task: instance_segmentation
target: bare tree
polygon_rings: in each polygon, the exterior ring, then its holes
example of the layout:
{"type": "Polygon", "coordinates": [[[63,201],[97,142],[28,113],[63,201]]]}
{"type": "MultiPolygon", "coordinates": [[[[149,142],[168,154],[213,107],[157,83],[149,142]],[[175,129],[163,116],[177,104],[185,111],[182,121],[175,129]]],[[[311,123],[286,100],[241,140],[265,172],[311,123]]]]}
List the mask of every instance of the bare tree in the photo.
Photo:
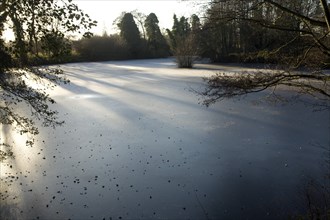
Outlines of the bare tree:
{"type": "Polygon", "coordinates": [[[206,98],[203,103],[208,106],[220,99],[236,97],[272,88],[271,92],[275,97],[275,91],[278,86],[287,86],[296,88],[299,93],[312,95],[322,102],[323,107],[330,108],[330,76],[321,70],[330,61],[330,46],[329,33],[330,13],[326,0],[320,0],[319,4],[314,2],[313,8],[309,8],[308,1],[303,1],[305,4],[294,4],[296,1],[290,1],[291,4],[284,4],[289,2],[285,0],[272,1],[274,0],[254,0],[246,2],[239,0],[230,1],[232,6],[224,9],[216,6],[228,1],[222,0],[212,2],[210,13],[213,19],[211,23],[227,21],[244,22],[255,25],[266,30],[275,30],[282,33],[294,33],[289,35],[285,42],[270,50],[262,51],[270,56],[277,56],[277,62],[283,61],[281,70],[274,71],[259,71],[252,73],[237,73],[233,75],[229,75],[225,73],[219,73],[214,76],[205,79],[208,85],[205,91],[199,93],[206,98]],[[287,25],[288,22],[277,22],[283,17],[293,22],[293,25],[287,25]],[[244,4],[244,7],[235,7],[235,4],[241,5],[244,4]],[[283,52],[286,47],[290,47],[290,50],[283,52]],[[289,52],[299,47],[299,50],[293,51],[289,52]],[[323,12],[321,17],[319,12],[323,12]]]}
{"type": "Polygon", "coordinates": [[[184,38],[178,39],[177,38],[177,42],[178,46],[175,48],[174,53],[178,67],[181,68],[192,68],[193,64],[197,57],[198,56],[198,52],[194,36],[195,35],[191,34],[184,38]]]}
{"type": "Polygon", "coordinates": [[[179,20],[175,14],[172,19],[174,20],[172,30],[166,29],[167,33],[169,37],[169,41],[171,49],[175,57],[179,68],[192,68],[194,60],[195,60],[197,55],[199,54],[198,47],[199,42],[197,42],[197,37],[199,26],[198,21],[199,23],[199,19],[195,14],[194,19],[191,19],[194,29],[192,31],[192,25],[188,21],[189,19],[182,16],[179,20]]]}
{"type": "Polygon", "coordinates": [[[138,28],[141,30],[143,39],[146,39],[146,32],[144,23],[147,17],[144,13],[139,12],[136,10],[132,11],[131,12],[131,13],[136,21],[137,21],[138,25],[138,28]]]}

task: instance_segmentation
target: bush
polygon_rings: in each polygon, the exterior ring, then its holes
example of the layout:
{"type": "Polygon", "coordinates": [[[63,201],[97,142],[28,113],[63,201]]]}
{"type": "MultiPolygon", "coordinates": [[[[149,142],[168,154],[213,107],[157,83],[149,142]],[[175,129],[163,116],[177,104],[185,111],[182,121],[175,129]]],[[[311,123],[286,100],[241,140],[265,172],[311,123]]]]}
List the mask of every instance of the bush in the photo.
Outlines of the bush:
{"type": "Polygon", "coordinates": [[[193,35],[190,35],[185,38],[183,38],[177,41],[177,45],[175,49],[174,54],[175,55],[177,64],[179,68],[192,68],[193,64],[197,57],[198,51],[197,47],[196,46],[193,35]]]}
{"type": "Polygon", "coordinates": [[[90,38],[82,39],[73,43],[74,54],[75,52],[82,61],[97,61],[116,60],[120,60],[129,58],[129,52],[127,44],[117,35],[112,35],[110,36],[95,36],[90,38]]]}

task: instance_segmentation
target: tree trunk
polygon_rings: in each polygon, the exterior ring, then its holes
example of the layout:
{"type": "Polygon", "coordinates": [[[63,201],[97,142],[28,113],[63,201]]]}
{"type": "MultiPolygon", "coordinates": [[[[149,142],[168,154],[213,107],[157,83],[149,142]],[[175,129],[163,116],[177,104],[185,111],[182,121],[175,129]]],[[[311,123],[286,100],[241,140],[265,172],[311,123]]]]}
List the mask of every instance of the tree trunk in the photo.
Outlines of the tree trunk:
{"type": "Polygon", "coordinates": [[[20,66],[24,66],[27,64],[28,60],[25,42],[24,41],[24,31],[22,25],[17,16],[15,13],[10,15],[12,21],[14,26],[15,39],[16,43],[16,48],[20,66]]]}
{"type": "Polygon", "coordinates": [[[327,2],[327,0],[320,0],[325,16],[325,18],[328,28],[329,33],[330,31],[330,13],[329,8],[327,2]]]}

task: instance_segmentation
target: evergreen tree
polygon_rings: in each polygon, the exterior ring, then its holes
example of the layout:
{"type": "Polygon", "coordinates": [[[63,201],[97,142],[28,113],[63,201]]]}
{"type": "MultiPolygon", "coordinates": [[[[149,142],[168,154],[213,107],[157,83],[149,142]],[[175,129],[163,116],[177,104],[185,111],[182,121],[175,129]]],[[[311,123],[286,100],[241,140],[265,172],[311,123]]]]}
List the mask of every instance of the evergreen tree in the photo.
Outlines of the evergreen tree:
{"type": "Polygon", "coordinates": [[[121,20],[118,24],[118,26],[120,30],[120,35],[126,42],[130,51],[132,58],[138,58],[139,54],[139,50],[141,49],[141,42],[140,33],[137,26],[131,13],[125,13],[121,20]]]}
{"type": "Polygon", "coordinates": [[[182,16],[179,21],[176,16],[174,14],[173,19],[174,23],[171,31],[167,29],[167,32],[169,37],[171,49],[176,58],[177,63],[179,68],[191,68],[193,64],[194,60],[198,53],[198,45],[196,41],[195,43],[195,37],[191,30],[191,26],[189,22],[188,23],[188,19],[183,16],[182,16]]]}
{"type": "Polygon", "coordinates": [[[176,15],[174,15],[173,18],[173,25],[172,30],[166,29],[167,33],[170,39],[170,44],[172,51],[175,51],[177,47],[180,43],[181,45],[183,40],[190,34],[191,30],[190,23],[189,25],[188,19],[183,16],[178,20],[176,15]]]}
{"type": "Polygon", "coordinates": [[[165,39],[161,32],[159,27],[158,24],[159,22],[157,17],[154,13],[150,13],[147,17],[145,21],[145,26],[148,43],[149,50],[151,51],[152,55],[158,57],[162,57],[168,55],[168,51],[169,49],[165,39]]]}
{"type": "Polygon", "coordinates": [[[195,14],[193,14],[190,19],[191,19],[191,28],[192,32],[194,32],[195,33],[200,31],[201,29],[201,23],[199,17],[195,14]]]}

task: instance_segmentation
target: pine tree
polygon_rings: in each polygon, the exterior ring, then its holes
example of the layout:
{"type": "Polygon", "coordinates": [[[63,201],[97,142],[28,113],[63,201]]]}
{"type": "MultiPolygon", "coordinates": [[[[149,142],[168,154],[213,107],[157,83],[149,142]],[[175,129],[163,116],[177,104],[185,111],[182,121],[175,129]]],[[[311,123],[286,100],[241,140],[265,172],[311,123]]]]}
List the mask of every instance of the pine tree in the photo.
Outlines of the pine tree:
{"type": "Polygon", "coordinates": [[[161,32],[158,24],[159,22],[157,17],[154,13],[150,13],[147,17],[145,21],[145,27],[148,41],[148,45],[149,49],[153,55],[153,56],[158,57],[166,56],[168,53],[168,49],[169,49],[165,39],[161,32]]]}
{"type": "Polygon", "coordinates": [[[118,26],[120,30],[120,35],[126,42],[129,48],[132,58],[137,58],[139,54],[139,51],[141,47],[141,42],[140,33],[137,26],[131,13],[125,13],[121,20],[118,24],[118,26]]]}

